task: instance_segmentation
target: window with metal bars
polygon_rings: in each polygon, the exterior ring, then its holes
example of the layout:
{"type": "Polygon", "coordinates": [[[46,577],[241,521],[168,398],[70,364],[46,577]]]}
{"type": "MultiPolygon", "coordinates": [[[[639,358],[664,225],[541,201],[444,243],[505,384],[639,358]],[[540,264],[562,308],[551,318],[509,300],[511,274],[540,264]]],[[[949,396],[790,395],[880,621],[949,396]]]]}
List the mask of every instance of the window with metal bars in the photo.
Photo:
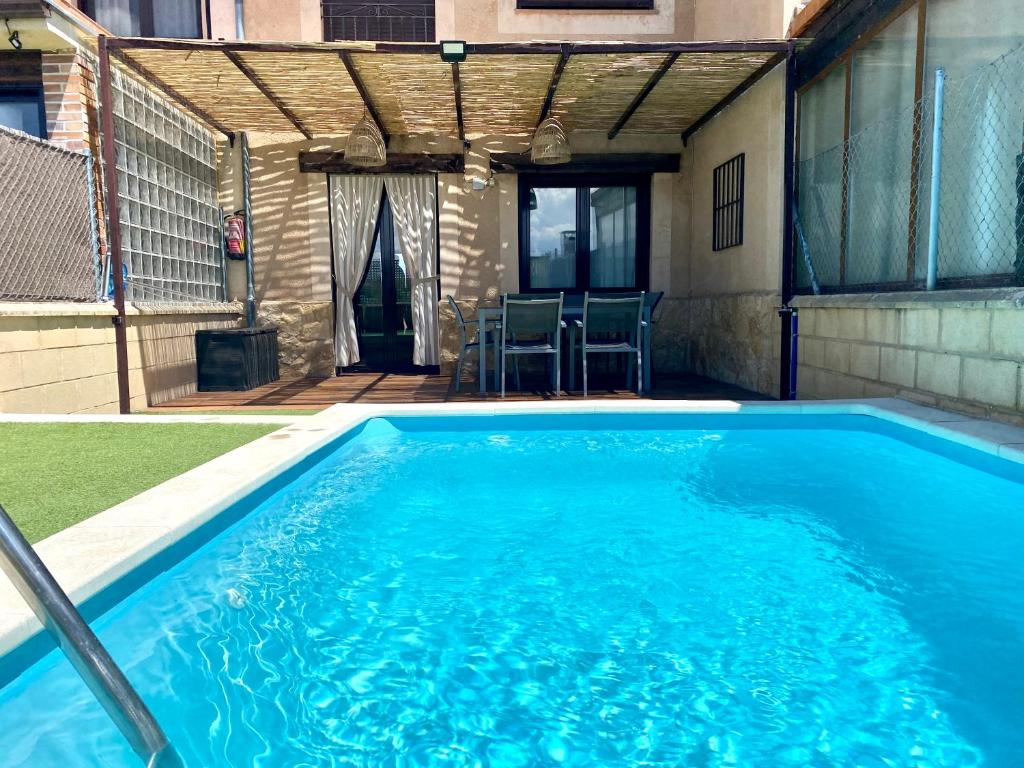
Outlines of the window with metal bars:
{"type": "Polygon", "coordinates": [[[435,42],[435,2],[420,0],[391,0],[385,1],[322,0],[321,5],[325,41],[354,40],[397,42],[435,42]]]}
{"type": "Polygon", "coordinates": [[[713,172],[713,220],[712,224],[713,242],[713,251],[719,251],[742,244],[743,238],[745,154],[742,153],[715,168],[713,172]]]}

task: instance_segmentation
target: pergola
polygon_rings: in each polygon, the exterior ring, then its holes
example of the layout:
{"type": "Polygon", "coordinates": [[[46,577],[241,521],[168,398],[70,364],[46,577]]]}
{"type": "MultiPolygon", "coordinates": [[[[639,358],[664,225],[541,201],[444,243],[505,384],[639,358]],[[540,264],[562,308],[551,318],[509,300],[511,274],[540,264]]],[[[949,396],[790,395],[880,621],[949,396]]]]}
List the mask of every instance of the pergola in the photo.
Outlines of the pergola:
{"type": "Polygon", "coordinates": [[[229,138],[241,131],[300,134],[306,138],[345,136],[365,112],[373,118],[384,137],[430,135],[470,140],[482,136],[529,136],[548,115],[558,117],[568,131],[605,132],[610,140],[621,133],[676,134],[685,139],[783,59],[792,47],[784,40],[664,43],[468,43],[462,63],[442,62],[439,44],[225,42],[112,37],[100,41],[101,57],[108,51],[133,71],[229,138]]]}
{"type": "MultiPolygon", "coordinates": [[[[104,180],[114,295],[120,405],[122,413],[130,412],[125,307],[110,59],[114,58],[232,142],[237,132],[243,136],[243,195],[248,202],[246,132],[299,135],[307,139],[345,137],[365,114],[373,119],[386,142],[393,136],[447,137],[466,143],[481,136],[531,137],[547,116],[557,117],[567,130],[605,134],[610,143],[623,133],[680,137],[683,143],[777,65],[786,62],[784,150],[783,339],[789,339],[792,257],[792,225],[796,63],[794,40],[771,40],[659,43],[629,42],[531,42],[466,44],[464,61],[442,62],[440,44],[207,41],[100,36],[98,45],[104,180]]],[[[784,393],[788,392],[790,346],[784,341],[781,351],[784,393]]],[[[591,158],[614,163],[615,152],[591,158]]],[[[639,157],[622,154],[618,161],[634,164],[639,157]]]]}

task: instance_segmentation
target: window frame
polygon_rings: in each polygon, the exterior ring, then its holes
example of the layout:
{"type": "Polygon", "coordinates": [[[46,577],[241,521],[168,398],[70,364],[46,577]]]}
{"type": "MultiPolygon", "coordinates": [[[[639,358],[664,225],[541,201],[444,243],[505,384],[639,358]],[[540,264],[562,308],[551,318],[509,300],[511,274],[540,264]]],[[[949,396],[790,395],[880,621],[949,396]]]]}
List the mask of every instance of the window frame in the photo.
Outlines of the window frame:
{"type": "Polygon", "coordinates": [[[585,10],[589,11],[600,10],[655,11],[655,0],[516,0],[516,10],[585,10]]]}
{"type": "Polygon", "coordinates": [[[45,140],[49,138],[46,114],[44,87],[42,83],[24,82],[26,83],[0,83],[0,102],[21,100],[28,96],[37,103],[39,119],[40,132],[36,134],[29,134],[45,140]]]}
{"type": "MultiPolygon", "coordinates": [[[[437,40],[437,15],[436,0],[383,0],[370,0],[362,3],[353,1],[345,4],[355,7],[377,8],[383,6],[409,7],[432,6],[430,15],[419,16],[414,14],[389,16],[378,14],[369,14],[365,16],[347,16],[343,14],[328,13],[329,8],[334,10],[341,4],[341,0],[320,0],[322,36],[325,42],[363,41],[376,42],[398,42],[431,43],[437,40]],[[423,23],[423,35],[415,34],[411,36],[392,35],[388,38],[364,36],[360,37],[341,37],[336,34],[336,20],[346,18],[409,19],[423,23]]],[[[420,32],[417,25],[416,32],[420,32]]]]}
{"type": "Polygon", "coordinates": [[[651,174],[525,173],[518,175],[519,263],[519,288],[520,292],[582,294],[587,291],[598,293],[624,293],[649,290],[650,274],[651,214],[651,174]],[[561,188],[573,187],[577,190],[576,209],[576,275],[575,286],[544,288],[530,286],[530,216],[529,199],[531,190],[541,188],[561,188]],[[636,247],[633,286],[610,288],[604,287],[590,288],[590,187],[636,187],[636,247]]]}
{"type": "MultiPolygon", "coordinates": [[[[208,40],[212,39],[212,29],[210,0],[193,0],[196,9],[198,24],[198,36],[187,39],[208,40]]],[[[153,8],[153,4],[160,0],[139,0],[139,20],[140,30],[139,37],[156,37],[153,8]]],[[[95,0],[78,0],[77,8],[99,24],[96,15],[95,0]]]]}
{"type": "Polygon", "coordinates": [[[741,152],[717,166],[712,170],[712,252],[718,252],[743,245],[744,239],[745,171],[745,152],[741,152]],[[728,190],[730,185],[721,183],[730,177],[735,183],[735,196],[729,199],[720,199],[720,194],[728,190]],[[736,216],[731,220],[727,214],[734,209],[738,210],[736,216]]]}

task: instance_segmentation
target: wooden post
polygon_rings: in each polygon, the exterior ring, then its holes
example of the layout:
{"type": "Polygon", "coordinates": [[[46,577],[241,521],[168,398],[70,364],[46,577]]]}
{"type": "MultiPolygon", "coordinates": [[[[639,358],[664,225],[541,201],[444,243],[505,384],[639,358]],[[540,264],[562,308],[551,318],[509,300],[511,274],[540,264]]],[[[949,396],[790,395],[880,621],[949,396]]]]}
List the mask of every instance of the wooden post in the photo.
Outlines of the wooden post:
{"type": "Polygon", "coordinates": [[[114,319],[119,409],[120,413],[127,414],[131,411],[130,399],[126,326],[125,293],[119,209],[119,200],[111,74],[107,36],[99,36],[100,129],[106,206],[108,256],[114,291],[114,305],[116,312],[114,319]]]}

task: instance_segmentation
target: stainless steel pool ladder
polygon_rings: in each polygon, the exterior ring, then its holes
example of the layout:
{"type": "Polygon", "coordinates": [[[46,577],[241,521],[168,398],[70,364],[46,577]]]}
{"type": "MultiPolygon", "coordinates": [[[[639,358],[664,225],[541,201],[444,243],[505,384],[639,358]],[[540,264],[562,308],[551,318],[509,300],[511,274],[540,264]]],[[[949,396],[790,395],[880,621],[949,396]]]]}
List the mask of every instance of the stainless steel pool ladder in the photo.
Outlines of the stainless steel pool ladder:
{"type": "Polygon", "coordinates": [[[184,763],[143,701],[4,509],[0,505],[0,568],[8,577],[45,627],[58,643],[61,649],[134,750],[149,768],[181,768],[184,763]]]}

